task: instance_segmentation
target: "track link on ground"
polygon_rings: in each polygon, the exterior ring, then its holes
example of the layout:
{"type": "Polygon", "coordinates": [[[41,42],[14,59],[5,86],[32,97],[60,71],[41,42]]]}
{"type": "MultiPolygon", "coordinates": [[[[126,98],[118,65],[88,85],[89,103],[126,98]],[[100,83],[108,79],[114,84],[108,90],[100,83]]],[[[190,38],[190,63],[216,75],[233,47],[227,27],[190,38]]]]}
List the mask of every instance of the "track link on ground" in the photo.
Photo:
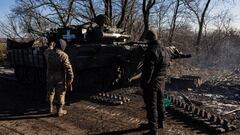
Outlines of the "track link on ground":
{"type": "Polygon", "coordinates": [[[226,119],[211,113],[202,108],[194,106],[193,104],[188,104],[181,100],[173,96],[171,96],[167,95],[166,97],[170,100],[171,100],[172,105],[166,109],[168,110],[168,111],[177,116],[190,121],[194,121],[194,122],[199,124],[202,126],[207,128],[212,131],[216,133],[222,133],[234,130],[238,127],[237,126],[229,122],[230,121],[226,119]]]}

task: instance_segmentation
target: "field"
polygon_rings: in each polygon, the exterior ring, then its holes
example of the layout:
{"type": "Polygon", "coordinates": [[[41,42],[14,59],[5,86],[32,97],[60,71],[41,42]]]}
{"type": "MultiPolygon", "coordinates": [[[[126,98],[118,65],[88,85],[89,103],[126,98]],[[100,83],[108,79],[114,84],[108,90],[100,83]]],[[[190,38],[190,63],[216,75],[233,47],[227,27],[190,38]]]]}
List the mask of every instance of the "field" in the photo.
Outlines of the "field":
{"type": "MultiPolygon", "coordinates": [[[[8,80],[1,78],[0,83],[0,134],[5,135],[79,135],[84,135],[88,134],[97,135],[120,135],[124,134],[131,135],[139,135],[147,131],[146,128],[140,127],[140,123],[146,123],[146,114],[141,94],[141,89],[138,87],[131,87],[123,89],[118,89],[114,91],[128,91],[135,90],[135,94],[127,95],[130,97],[131,101],[121,105],[110,105],[93,102],[89,99],[89,96],[94,93],[88,93],[86,88],[70,93],[68,93],[66,110],[68,110],[68,115],[60,118],[54,116],[46,113],[46,104],[44,101],[44,92],[36,86],[24,85],[19,83],[14,80],[8,80]]],[[[164,133],[167,135],[184,135],[207,134],[214,134],[196,124],[189,121],[183,121],[168,113],[164,125],[165,126],[164,133]]],[[[225,133],[227,135],[238,135],[240,131],[236,130],[237,131],[225,133]]],[[[192,93],[192,96],[197,95],[198,91],[185,91],[185,94],[192,93]]],[[[204,98],[203,101],[211,101],[211,98],[204,98]]],[[[238,102],[231,100],[223,100],[226,102],[238,102]]],[[[199,101],[202,99],[198,95],[199,101]]],[[[216,102],[220,101],[217,98],[216,102]]]]}

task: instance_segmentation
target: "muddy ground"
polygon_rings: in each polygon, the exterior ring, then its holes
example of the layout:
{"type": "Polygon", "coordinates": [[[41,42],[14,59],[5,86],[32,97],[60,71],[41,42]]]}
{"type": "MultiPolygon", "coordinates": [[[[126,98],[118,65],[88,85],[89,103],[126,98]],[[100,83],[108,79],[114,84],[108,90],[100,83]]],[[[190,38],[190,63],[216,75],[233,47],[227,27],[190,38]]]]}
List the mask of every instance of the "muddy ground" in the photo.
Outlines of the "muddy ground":
{"type": "MultiPolygon", "coordinates": [[[[93,134],[91,135],[120,134],[135,135],[141,134],[147,131],[147,130],[139,125],[142,123],[146,123],[144,105],[141,94],[141,89],[138,87],[131,87],[123,89],[118,89],[114,91],[122,91],[135,90],[135,94],[127,95],[132,100],[122,105],[114,105],[101,104],[93,102],[88,97],[95,93],[89,93],[87,89],[82,89],[77,92],[68,93],[66,109],[68,110],[68,115],[59,118],[45,112],[47,108],[44,99],[44,93],[36,86],[23,85],[19,83],[11,83],[15,80],[4,80],[0,79],[0,134],[5,135],[78,135],[93,134]]],[[[164,134],[169,135],[183,135],[206,134],[216,134],[211,132],[210,132],[196,124],[188,121],[183,121],[168,113],[164,125],[164,134]]],[[[206,101],[210,100],[211,97],[205,96],[201,93],[203,98],[199,97],[199,91],[190,90],[192,91],[184,91],[185,94],[192,98],[197,97],[206,101]]],[[[230,99],[226,101],[235,105],[239,105],[239,101],[236,99],[230,99]]],[[[223,133],[229,135],[236,135],[240,134],[240,130],[239,129],[232,132],[223,133]]],[[[218,100],[219,102],[225,98],[218,100]]]]}

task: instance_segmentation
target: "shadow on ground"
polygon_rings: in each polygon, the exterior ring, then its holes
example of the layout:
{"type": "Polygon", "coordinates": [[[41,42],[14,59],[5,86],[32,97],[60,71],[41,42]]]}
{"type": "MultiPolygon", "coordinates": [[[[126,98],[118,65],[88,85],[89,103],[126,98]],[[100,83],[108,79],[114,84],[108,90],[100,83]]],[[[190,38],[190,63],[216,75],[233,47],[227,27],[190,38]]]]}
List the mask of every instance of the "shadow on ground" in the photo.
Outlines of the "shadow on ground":
{"type": "Polygon", "coordinates": [[[135,128],[123,130],[108,132],[106,132],[98,134],[92,134],[95,135],[121,135],[133,133],[137,133],[147,130],[147,128],[143,127],[137,127],[139,128],[135,128]]]}
{"type": "MultiPolygon", "coordinates": [[[[47,110],[48,106],[46,100],[46,91],[41,87],[36,84],[34,85],[25,84],[21,84],[18,82],[11,84],[3,83],[0,81],[0,112],[0,121],[7,120],[8,120],[31,119],[49,117],[54,117],[57,115],[53,114],[49,114],[47,110]]],[[[83,100],[88,100],[89,95],[91,95],[91,93],[78,92],[67,92],[66,99],[66,106],[72,105],[70,104],[76,102],[83,100]]]]}

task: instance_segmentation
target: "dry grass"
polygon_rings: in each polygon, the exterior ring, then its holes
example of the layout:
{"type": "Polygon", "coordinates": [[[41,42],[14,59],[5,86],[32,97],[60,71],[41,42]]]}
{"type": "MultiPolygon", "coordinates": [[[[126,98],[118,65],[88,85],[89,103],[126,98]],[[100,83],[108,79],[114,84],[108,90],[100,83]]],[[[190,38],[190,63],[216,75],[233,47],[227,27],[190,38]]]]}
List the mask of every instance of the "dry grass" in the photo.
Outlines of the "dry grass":
{"type": "Polygon", "coordinates": [[[0,65],[6,58],[7,51],[6,48],[6,44],[2,43],[0,43],[0,65]]]}

